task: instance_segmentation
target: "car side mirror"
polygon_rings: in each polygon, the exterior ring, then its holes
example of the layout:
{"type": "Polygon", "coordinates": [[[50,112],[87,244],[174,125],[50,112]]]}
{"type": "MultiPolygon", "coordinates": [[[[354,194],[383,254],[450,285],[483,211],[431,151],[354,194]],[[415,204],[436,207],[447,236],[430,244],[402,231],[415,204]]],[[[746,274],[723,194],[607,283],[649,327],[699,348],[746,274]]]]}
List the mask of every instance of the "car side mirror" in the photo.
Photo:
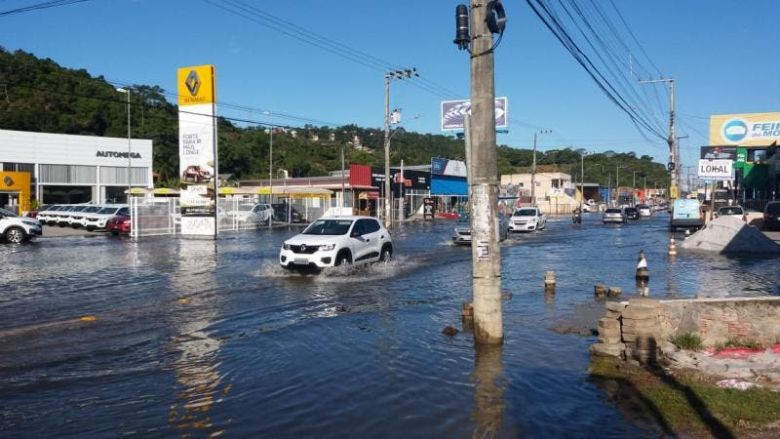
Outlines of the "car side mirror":
{"type": "Polygon", "coordinates": [[[354,238],[358,238],[362,236],[359,232],[355,231],[353,231],[352,233],[351,231],[350,237],[354,238]]]}

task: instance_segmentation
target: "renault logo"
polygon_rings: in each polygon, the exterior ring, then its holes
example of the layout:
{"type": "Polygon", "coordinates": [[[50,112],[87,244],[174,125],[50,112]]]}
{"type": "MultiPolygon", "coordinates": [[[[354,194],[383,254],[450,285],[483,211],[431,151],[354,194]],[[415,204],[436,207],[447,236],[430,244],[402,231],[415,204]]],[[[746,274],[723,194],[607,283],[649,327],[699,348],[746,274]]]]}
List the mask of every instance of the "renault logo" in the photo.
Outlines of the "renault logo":
{"type": "Polygon", "coordinates": [[[193,98],[197,95],[201,82],[195,70],[191,70],[187,77],[185,81],[185,85],[193,98]]]}
{"type": "Polygon", "coordinates": [[[307,245],[303,244],[300,246],[300,250],[303,252],[307,251],[306,250],[306,246],[307,245]]]}
{"type": "Polygon", "coordinates": [[[13,179],[9,176],[5,176],[3,181],[6,186],[12,186],[14,183],[13,179]]]}

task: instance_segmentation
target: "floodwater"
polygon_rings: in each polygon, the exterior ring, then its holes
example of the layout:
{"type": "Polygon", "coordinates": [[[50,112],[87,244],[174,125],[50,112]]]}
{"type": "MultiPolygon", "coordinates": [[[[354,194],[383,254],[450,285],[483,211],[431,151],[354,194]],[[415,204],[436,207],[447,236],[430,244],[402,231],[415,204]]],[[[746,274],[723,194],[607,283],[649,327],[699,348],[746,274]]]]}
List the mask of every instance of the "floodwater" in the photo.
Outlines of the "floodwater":
{"type": "Polygon", "coordinates": [[[24,246],[0,246],[0,436],[56,437],[218,435],[256,437],[406,437],[656,437],[662,431],[627,419],[588,378],[588,346],[596,341],[593,336],[563,335],[551,330],[590,311],[593,325],[603,305],[593,299],[593,284],[620,286],[627,297],[636,293],[633,277],[637,254],[643,248],[649,260],[651,297],[674,297],[778,294],[777,260],[680,253],[673,261],[666,256],[668,216],[663,215],[622,226],[601,225],[594,213],[581,225],[573,226],[567,218],[549,221],[547,231],[511,237],[503,246],[503,290],[513,294],[504,303],[504,348],[475,348],[469,331],[450,338],[440,333],[447,324],[460,328],[460,305],[470,298],[470,250],[449,244],[452,222],[406,224],[395,230],[396,258],[391,264],[340,270],[315,276],[286,273],[277,267],[278,247],[295,229],[249,232],[222,236],[216,243],[165,237],[132,240],[111,237],[42,239],[24,246]],[[543,294],[543,279],[546,270],[555,270],[558,284],[554,295],[543,294]]]}

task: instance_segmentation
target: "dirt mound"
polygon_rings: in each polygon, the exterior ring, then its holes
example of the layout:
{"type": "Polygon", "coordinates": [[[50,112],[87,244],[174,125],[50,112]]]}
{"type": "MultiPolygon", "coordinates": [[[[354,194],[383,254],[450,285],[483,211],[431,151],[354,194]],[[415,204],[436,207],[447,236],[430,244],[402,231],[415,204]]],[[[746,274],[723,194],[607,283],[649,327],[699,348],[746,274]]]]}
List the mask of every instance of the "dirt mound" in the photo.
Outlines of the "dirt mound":
{"type": "Polygon", "coordinates": [[[780,246],[755,227],[745,224],[740,217],[732,216],[722,216],[710,222],[703,228],[684,241],[679,247],[687,249],[710,251],[731,254],[747,254],[780,255],[780,246]]]}

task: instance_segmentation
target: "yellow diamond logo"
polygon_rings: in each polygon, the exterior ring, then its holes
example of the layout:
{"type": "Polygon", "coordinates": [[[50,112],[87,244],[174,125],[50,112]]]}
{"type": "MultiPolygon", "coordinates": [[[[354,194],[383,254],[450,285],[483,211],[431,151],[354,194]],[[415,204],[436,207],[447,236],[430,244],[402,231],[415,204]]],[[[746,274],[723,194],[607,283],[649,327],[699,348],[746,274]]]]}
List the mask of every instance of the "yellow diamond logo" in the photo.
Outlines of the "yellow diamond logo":
{"type": "Polygon", "coordinates": [[[195,70],[191,70],[187,77],[185,81],[185,85],[191,96],[196,97],[201,84],[201,82],[195,70]]]}

